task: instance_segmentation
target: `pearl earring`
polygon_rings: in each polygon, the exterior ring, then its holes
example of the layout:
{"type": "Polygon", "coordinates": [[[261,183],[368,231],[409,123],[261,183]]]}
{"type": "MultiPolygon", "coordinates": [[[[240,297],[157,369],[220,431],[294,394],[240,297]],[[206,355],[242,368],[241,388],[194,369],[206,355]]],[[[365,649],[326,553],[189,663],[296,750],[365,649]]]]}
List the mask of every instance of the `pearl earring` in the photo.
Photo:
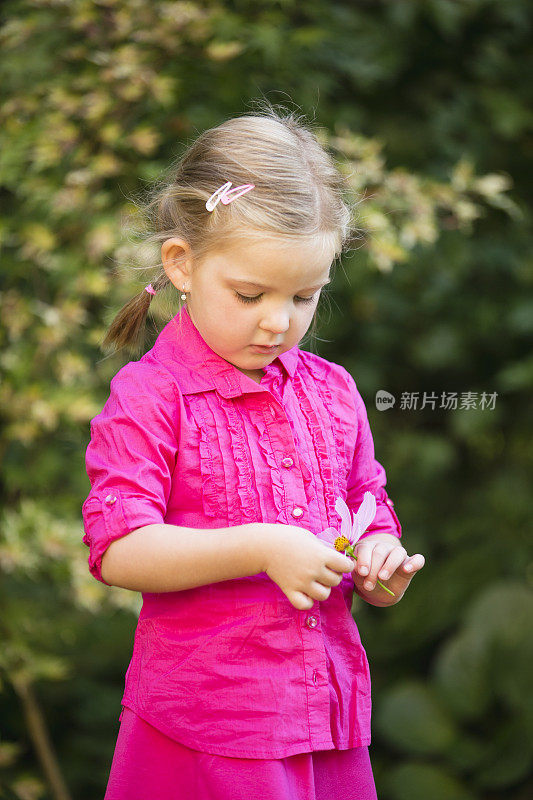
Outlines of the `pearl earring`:
{"type": "Polygon", "coordinates": [[[182,287],[182,293],[180,297],[182,301],[184,301],[188,298],[187,297],[185,293],[185,287],[182,287]]]}

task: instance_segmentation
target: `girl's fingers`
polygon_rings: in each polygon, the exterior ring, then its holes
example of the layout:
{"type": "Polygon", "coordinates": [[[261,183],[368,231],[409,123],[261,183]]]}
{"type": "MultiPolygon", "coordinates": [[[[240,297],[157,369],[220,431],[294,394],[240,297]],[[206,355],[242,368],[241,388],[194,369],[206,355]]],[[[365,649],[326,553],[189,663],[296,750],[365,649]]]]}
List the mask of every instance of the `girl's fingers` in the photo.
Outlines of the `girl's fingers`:
{"type": "MultiPolygon", "coordinates": [[[[364,588],[370,591],[373,589],[378,578],[378,574],[391,552],[391,545],[379,542],[373,544],[370,561],[369,571],[364,583],[364,588]]],[[[406,554],[403,548],[393,548],[402,551],[402,555],[400,561],[404,558],[406,554]]]]}
{"type": "Polygon", "coordinates": [[[412,576],[425,565],[424,555],[418,554],[408,557],[405,548],[398,546],[392,547],[384,543],[368,542],[368,544],[361,542],[356,549],[357,559],[353,570],[365,578],[363,586],[368,592],[375,588],[377,580],[388,580],[398,570],[406,576],[412,576]]]}
{"type": "Polygon", "coordinates": [[[364,541],[355,547],[355,553],[357,560],[355,563],[355,570],[362,576],[368,575],[370,571],[373,554],[373,550],[377,545],[374,543],[365,543],[364,541]]]}
{"type": "Polygon", "coordinates": [[[335,571],[327,567],[325,567],[321,576],[317,578],[317,582],[329,587],[336,586],[340,584],[343,578],[343,574],[335,571]]]}
{"type": "Polygon", "coordinates": [[[419,554],[415,554],[414,556],[407,558],[401,566],[404,571],[409,574],[413,574],[423,568],[425,564],[425,559],[423,555],[419,554]]]}
{"type": "Polygon", "coordinates": [[[396,547],[391,552],[376,576],[381,580],[388,580],[396,570],[401,566],[410,562],[410,559],[406,558],[406,553],[405,549],[396,547]]]}

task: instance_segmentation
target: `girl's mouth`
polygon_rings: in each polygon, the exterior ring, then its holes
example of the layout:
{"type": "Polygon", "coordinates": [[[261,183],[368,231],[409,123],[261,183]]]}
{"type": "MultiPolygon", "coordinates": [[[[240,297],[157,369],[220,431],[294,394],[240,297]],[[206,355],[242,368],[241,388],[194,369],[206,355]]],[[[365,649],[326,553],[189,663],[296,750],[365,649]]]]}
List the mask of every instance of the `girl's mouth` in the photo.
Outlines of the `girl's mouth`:
{"type": "Polygon", "coordinates": [[[282,345],[278,345],[268,346],[270,347],[255,345],[251,345],[251,347],[255,352],[262,353],[272,353],[278,350],[281,346],[282,345]]]}

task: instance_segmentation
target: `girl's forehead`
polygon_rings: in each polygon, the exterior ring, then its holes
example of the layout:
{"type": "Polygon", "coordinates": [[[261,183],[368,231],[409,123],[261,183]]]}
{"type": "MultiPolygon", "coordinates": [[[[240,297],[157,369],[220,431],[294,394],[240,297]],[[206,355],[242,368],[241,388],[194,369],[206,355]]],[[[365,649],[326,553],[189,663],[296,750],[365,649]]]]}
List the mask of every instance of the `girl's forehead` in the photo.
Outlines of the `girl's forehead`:
{"type": "Polygon", "coordinates": [[[321,240],[284,243],[265,239],[265,240],[243,242],[228,248],[212,257],[211,264],[220,277],[238,279],[267,286],[288,280],[302,282],[303,288],[328,281],[331,264],[335,256],[334,248],[326,248],[321,240]]]}

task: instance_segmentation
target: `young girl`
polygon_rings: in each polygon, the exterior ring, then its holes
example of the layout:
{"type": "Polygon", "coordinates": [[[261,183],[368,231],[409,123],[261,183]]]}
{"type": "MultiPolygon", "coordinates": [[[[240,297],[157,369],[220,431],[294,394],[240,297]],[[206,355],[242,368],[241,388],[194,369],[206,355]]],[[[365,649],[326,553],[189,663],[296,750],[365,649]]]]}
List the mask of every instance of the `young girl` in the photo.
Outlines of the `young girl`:
{"type": "Polygon", "coordinates": [[[330,268],[350,238],[350,211],[342,198],[343,180],[326,151],[294,115],[270,111],[234,118],[202,134],[187,151],[152,201],[162,259],[161,273],[118,313],[103,344],[121,346],[135,342],[154,293],[171,283],[185,303],[161,332],[152,350],[117,371],[104,410],[92,420],[86,463],[92,490],[82,506],[90,571],[97,580],[144,594],[131,659],[126,675],[119,729],[105,800],[236,800],[257,796],[268,800],[376,800],[375,786],[369,757],[371,702],[369,666],[351,610],[354,590],[370,604],[384,607],[399,600],[425,559],[419,554],[409,557],[400,542],[401,526],[385,490],[386,472],[376,460],[365,406],[352,377],[344,368],[298,347],[314,319],[321,290],[331,279],[330,268]],[[355,548],[356,561],[325,543],[323,531],[342,522],[334,506],[339,497],[356,512],[367,490],[376,497],[376,518],[355,548]]]}

